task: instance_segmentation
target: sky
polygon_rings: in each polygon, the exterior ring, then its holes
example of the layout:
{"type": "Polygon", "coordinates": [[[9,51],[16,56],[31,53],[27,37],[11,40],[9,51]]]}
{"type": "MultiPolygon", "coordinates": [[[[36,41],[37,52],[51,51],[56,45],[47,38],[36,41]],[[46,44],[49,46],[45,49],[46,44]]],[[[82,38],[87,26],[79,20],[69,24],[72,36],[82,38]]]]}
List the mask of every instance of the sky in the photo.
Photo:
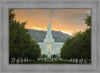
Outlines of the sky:
{"type": "Polygon", "coordinates": [[[88,29],[88,26],[84,23],[84,19],[87,15],[91,15],[91,9],[15,9],[14,13],[15,13],[16,16],[15,17],[16,20],[22,22],[28,21],[27,22],[25,26],[26,29],[30,29],[41,30],[45,31],[47,30],[47,26],[50,21],[51,27],[51,29],[55,31],[60,31],[64,33],[66,33],[70,35],[71,35],[77,32],[82,31],[82,32],[86,30],[87,27],[88,29]]]}

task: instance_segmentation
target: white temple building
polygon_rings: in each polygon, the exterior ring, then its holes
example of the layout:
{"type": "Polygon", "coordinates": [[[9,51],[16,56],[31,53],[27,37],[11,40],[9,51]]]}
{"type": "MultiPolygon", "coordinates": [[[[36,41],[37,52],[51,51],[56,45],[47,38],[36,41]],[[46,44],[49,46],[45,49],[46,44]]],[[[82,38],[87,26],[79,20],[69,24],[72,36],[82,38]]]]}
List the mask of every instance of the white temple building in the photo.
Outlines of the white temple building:
{"type": "Polygon", "coordinates": [[[46,37],[43,42],[44,43],[39,43],[41,50],[41,54],[43,55],[44,54],[49,58],[51,59],[51,56],[55,54],[56,56],[60,58],[60,54],[62,46],[63,46],[64,42],[63,43],[57,42],[56,43],[52,36],[51,28],[51,24],[49,23],[47,26],[47,32],[46,37]]]}

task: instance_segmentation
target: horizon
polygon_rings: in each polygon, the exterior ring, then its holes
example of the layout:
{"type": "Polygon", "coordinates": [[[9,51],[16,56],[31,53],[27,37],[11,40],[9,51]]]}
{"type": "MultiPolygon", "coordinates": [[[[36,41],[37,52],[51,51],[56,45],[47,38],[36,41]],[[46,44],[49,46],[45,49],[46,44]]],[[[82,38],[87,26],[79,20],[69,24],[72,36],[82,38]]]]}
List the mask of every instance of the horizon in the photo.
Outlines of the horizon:
{"type": "MultiPolygon", "coordinates": [[[[52,30],[50,31],[60,32],[64,34],[66,34],[72,36],[74,36],[72,34],[64,32],[65,31],[60,31],[52,30]]],[[[47,32],[47,30],[40,30],[32,29],[28,29],[26,30],[31,30],[42,31],[47,32]]]]}
{"type": "Polygon", "coordinates": [[[47,25],[49,22],[49,15],[50,17],[50,21],[52,30],[56,31],[60,31],[66,34],[72,35],[79,31],[84,32],[88,27],[84,22],[84,17],[85,19],[86,15],[91,15],[91,9],[13,9],[15,10],[14,13],[16,14],[15,19],[21,22],[23,22],[27,21],[26,25],[25,26],[26,29],[28,29],[41,30],[46,31],[47,29],[47,25]]]}

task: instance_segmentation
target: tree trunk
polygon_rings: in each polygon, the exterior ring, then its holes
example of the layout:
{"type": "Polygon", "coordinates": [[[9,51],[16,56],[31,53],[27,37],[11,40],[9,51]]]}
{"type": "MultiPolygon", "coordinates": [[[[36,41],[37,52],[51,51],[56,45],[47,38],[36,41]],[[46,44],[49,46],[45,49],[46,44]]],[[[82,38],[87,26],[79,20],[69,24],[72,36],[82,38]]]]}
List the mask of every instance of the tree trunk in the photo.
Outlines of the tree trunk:
{"type": "Polygon", "coordinates": [[[79,63],[79,57],[78,59],[78,65],[79,63]]]}
{"type": "Polygon", "coordinates": [[[73,57],[72,59],[72,64],[73,62],[73,57]]]}
{"type": "Polygon", "coordinates": [[[15,58],[15,65],[16,63],[18,58],[15,58]]]}
{"type": "Polygon", "coordinates": [[[23,61],[24,64],[24,57],[22,57],[23,61]]]}
{"type": "Polygon", "coordinates": [[[84,57],[82,63],[83,65],[84,63],[84,57]]]}
{"type": "Polygon", "coordinates": [[[89,64],[89,59],[87,57],[86,61],[87,59],[87,64],[89,64]]]}
{"type": "Polygon", "coordinates": [[[19,57],[19,62],[21,65],[21,57],[19,57]]]}

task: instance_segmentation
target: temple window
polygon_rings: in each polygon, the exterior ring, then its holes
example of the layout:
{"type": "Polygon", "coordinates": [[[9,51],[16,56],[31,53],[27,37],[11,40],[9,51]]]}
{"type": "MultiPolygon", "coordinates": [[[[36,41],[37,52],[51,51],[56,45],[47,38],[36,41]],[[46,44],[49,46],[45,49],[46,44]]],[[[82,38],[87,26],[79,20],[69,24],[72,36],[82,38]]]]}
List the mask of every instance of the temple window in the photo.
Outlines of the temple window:
{"type": "Polygon", "coordinates": [[[51,48],[51,44],[48,44],[47,47],[48,50],[52,49],[51,48]]]}

